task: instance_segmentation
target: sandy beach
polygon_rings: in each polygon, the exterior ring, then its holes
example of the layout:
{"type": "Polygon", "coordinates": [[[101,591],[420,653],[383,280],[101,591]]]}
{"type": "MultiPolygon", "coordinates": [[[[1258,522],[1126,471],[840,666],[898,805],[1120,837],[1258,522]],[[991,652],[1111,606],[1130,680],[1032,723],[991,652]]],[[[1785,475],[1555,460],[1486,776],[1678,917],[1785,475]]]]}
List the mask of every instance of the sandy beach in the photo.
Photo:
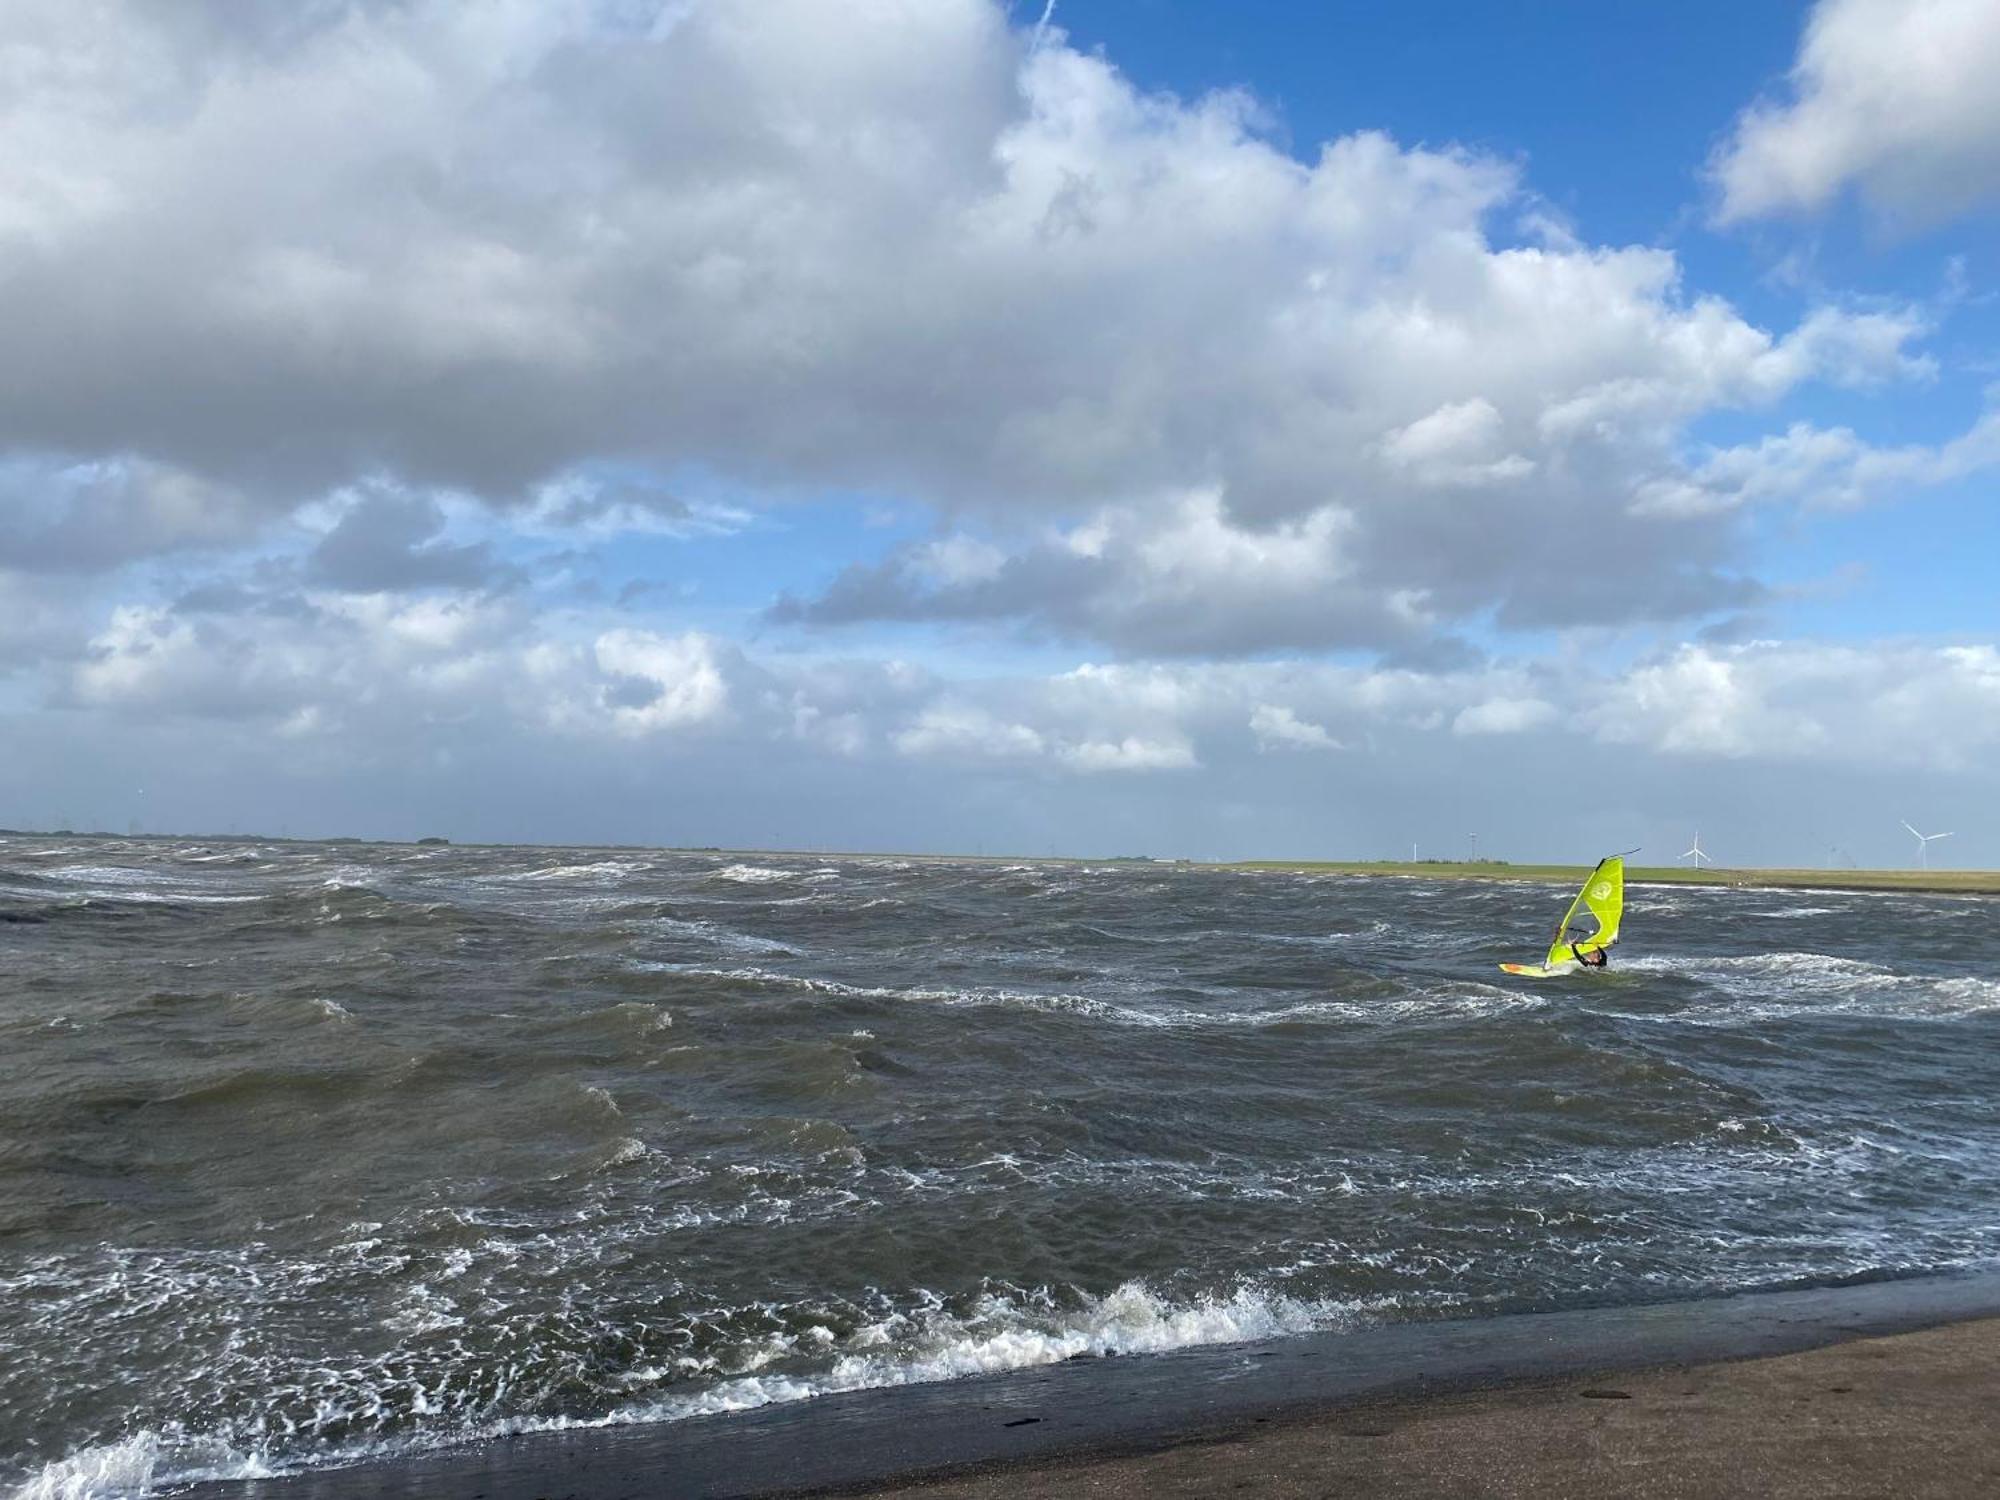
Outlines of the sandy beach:
{"type": "Polygon", "coordinates": [[[1768,1358],[1512,1384],[1483,1390],[1362,1402],[1307,1416],[1260,1418],[1188,1437],[1156,1451],[995,1466],[955,1477],[844,1492],[916,1500],[986,1500],[999,1497],[1297,1496],[1450,1497],[1602,1496],[1954,1497],[2000,1493],[2000,1431],[1991,1418],[2000,1390],[2000,1320],[1981,1321],[1768,1358]]]}

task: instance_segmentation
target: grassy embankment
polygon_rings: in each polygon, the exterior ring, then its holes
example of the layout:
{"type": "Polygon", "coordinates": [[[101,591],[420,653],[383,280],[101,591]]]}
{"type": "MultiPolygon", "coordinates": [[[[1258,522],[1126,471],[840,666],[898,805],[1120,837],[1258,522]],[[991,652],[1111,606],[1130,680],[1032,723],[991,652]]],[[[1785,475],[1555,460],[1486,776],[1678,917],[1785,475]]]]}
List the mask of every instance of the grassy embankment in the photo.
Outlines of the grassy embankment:
{"type": "MultiPolygon", "coordinates": [[[[1780,869],[1653,867],[1627,865],[1628,882],[1859,890],[1866,891],[1893,890],[2000,895],[2000,871],[1780,869]]],[[[1578,883],[1589,873],[1591,866],[1459,861],[1375,862],[1258,860],[1240,862],[1232,867],[1306,873],[1414,876],[1437,879],[1511,880],[1578,883]]]]}

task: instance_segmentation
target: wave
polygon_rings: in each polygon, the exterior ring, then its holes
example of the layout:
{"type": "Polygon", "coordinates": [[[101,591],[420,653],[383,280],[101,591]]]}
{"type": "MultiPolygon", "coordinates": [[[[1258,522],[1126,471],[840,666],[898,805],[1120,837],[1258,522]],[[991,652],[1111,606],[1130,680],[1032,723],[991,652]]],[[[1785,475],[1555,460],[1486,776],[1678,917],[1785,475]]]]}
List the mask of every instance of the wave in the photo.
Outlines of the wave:
{"type": "MultiPolygon", "coordinates": [[[[1075,1308],[1057,1311],[1046,1294],[1026,1296],[986,1293],[964,1314],[936,1305],[862,1324],[834,1347],[846,1346],[824,1370],[802,1374],[740,1375],[693,1394],[621,1409],[590,1425],[671,1420],[747,1409],[841,1392],[922,1384],[1048,1365],[1078,1358],[1110,1357],[1261,1340],[1327,1329],[1354,1321],[1361,1309],[1352,1302],[1304,1301],[1254,1285],[1178,1301],[1163,1297],[1142,1281],[1130,1281],[1101,1297],[1087,1297],[1075,1308]]],[[[755,1366],[773,1363],[798,1349],[799,1338],[785,1334],[763,1347],[729,1357],[755,1366]]],[[[834,1342],[806,1331],[807,1345],[834,1342]]]]}
{"type": "Polygon", "coordinates": [[[555,865],[486,877],[494,881],[527,882],[578,880],[596,881],[617,880],[650,871],[654,866],[647,860],[600,860],[590,862],[555,865]]]}
{"type": "MultiPolygon", "coordinates": [[[[13,1492],[11,1500],[122,1500],[152,1493],[166,1446],[160,1434],[149,1430],[117,1442],[87,1448],[47,1465],[13,1492]]],[[[219,1445],[226,1456],[222,1471],[191,1467],[176,1478],[192,1479],[213,1477],[234,1478],[264,1477],[241,1463],[229,1463],[230,1452],[226,1444],[219,1445]]]]}
{"type": "Polygon", "coordinates": [[[1639,1014],[1634,1019],[1682,1020],[1697,1024],[1719,1025],[1820,1016],[1857,1016],[1910,1020],[1953,1020],[2000,1009],[2000,979],[1978,976],[1927,975],[1898,972],[1882,964],[1821,953],[1791,952],[1682,959],[1647,954],[1628,961],[1623,967],[1643,973],[1666,973],[1692,979],[1726,995],[1731,1003],[1721,1010],[1699,1004],[1668,1013],[1639,1014]]]}
{"type": "Polygon", "coordinates": [[[92,865],[40,870],[32,878],[53,883],[67,895],[89,899],[149,904],[205,904],[228,905],[251,903],[265,899],[267,892],[218,891],[212,882],[156,871],[129,867],[92,865]]]}
{"type": "MultiPolygon", "coordinates": [[[[252,1437],[259,1419],[246,1417],[243,1432],[220,1434],[147,1429],[117,1442],[87,1447],[45,1465],[14,1492],[13,1500],[113,1500],[209,1480],[261,1478],[521,1434],[658,1423],[800,1401],[828,1394],[915,1385],[1045,1366],[1083,1357],[1105,1358],[1260,1340],[1345,1326],[1366,1315],[1364,1303],[1302,1300],[1255,1284],[1176,1300],[1140,1281],[1130,1281],[1099,1297],[996,1286],[967,1301],[918,1292],[906,1306],[860,1320],[841,1334],[823,1322],[791,1318],[759,1339],[661,1365],[623,1371],[615,1381],[630,1390],[705,1381],[700,1390],[626,1402],[599,1414],[491,1416],[402,1435],[307,1450],[270,1448],[252,1437]]],[[[779,1308],[746,1309],[767,1324],[779,1308]]]]}
{"type": "Polygon", "coordinates": [[[1150,1029],[1250,1028],[1328,1020],[1374,1024],[1488,1017],[1542,1008],[1546,998],[1475,982],[1416,989],[1408,994],[1378,1000],[1315,999],[1267,1008],[1206,1010],[1180,1005],[1150,1009],[1074,993],[1026,991],[984,986],[970,988],[869,986],[748,966],[725,969],[635,960],[632,966],[644,970],[757,984],[835,998],[898,1001],[972,1008],[1024,1009],[1150,1029]]]}
{"type": "Polygon", "coordinates": [[[686,920],[662,915],[653,918],[651,924],[656,929],[679,936],[684,936],[730,950],[743,952],[797,955],[803,950],[780,940],[760,937],[705,920],[686,920]]]}
{"type": "Polygon", "coordinates": [[[761,885],[794,879],[797,872],[744,864],[734,864],[709,872],[707,879],[743,884],[761,885]]]}

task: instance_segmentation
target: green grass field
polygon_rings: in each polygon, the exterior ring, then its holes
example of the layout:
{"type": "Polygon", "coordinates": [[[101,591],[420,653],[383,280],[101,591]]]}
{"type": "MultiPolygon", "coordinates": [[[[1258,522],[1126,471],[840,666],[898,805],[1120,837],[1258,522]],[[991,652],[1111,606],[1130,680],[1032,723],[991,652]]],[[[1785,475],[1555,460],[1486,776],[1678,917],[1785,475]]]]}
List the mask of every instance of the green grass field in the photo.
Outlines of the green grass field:
{"type": "MultiPolygon", "coordinates": [[[[1653,867],[1628,865],[1628,882],[1862,890],[1896,890],[2000,895],[2000,871],[1776,869],[1653,867]]],[[[1309,873],[1417,876],[1436,879],[1506,880],[1579,883],[1592,867],[1584,865],[1546,865],[1464,861],[1372,862],[1320,861],[1243,861],[1228,867],[1309,873]]]]}

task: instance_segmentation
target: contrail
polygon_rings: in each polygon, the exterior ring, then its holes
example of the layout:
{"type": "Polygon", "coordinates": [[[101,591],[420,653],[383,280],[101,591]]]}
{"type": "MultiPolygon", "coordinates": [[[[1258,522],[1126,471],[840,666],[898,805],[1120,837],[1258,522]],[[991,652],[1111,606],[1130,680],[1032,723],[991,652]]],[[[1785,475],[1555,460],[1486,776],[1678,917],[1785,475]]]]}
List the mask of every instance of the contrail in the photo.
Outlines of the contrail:
{"type": "Polygon", "coordinates": [[[1043,12],[1033,31],[1030,47],[1031,52],[1039,49],[1054,12],[1056,0],[1045,0],[1043,12]]]}

